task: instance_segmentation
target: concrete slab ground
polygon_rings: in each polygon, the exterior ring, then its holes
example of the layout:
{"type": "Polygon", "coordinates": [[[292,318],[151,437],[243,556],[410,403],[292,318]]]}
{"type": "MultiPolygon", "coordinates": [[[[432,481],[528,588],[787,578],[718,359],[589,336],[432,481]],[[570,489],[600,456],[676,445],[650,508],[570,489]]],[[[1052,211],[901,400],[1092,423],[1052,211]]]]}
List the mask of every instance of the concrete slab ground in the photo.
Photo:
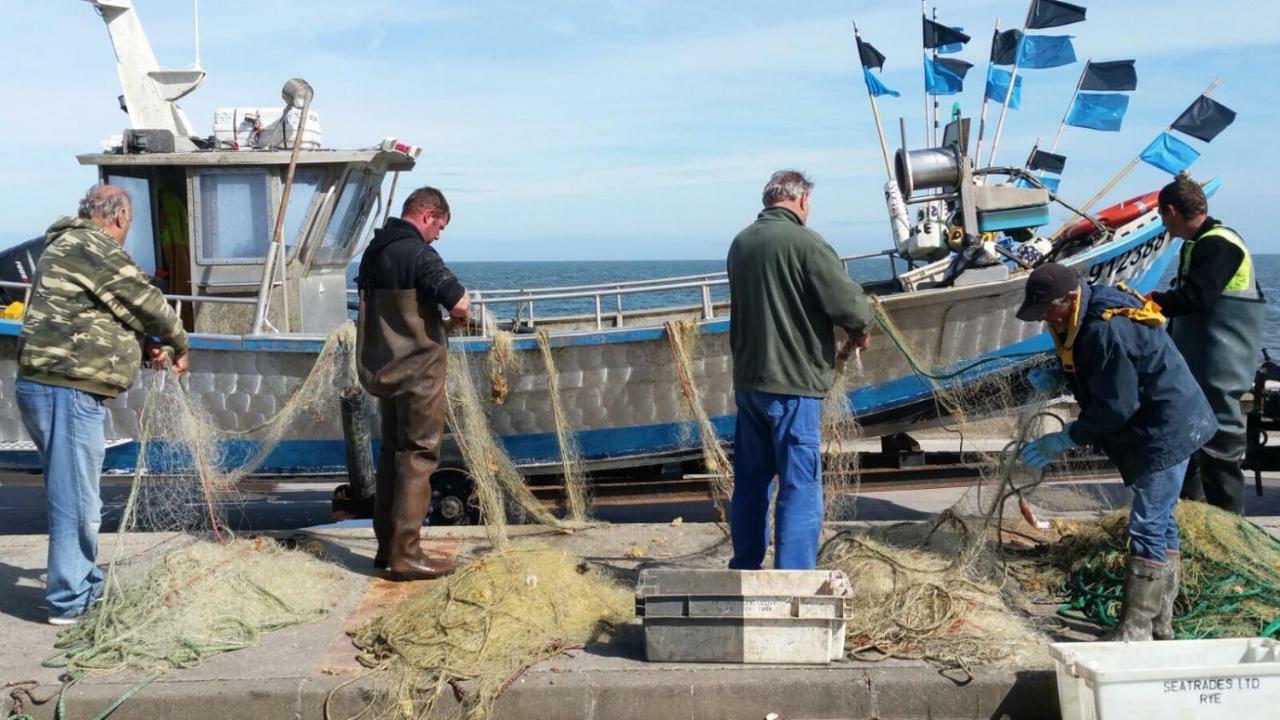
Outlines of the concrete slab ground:
{"type": "MultiPolygon", "coordinates": [[[[532,668],[508,689],[495,708],[498,718],[572,718],[617,720],[667,718],[781,718],[1052,718],[1058,715],[1055,680],[1047,667],[1029,667],[1010,672],[980,671],[966,682],[956,682],[921,662],[838,662],[828,666],[679,665],[644,662],[641,629],[636,623],[608,645],[588,647],[532,668]]],[[[303,532],[323,545],[327,557],[344,569],[337,603],[324,621],[267,634],[256,647],[212,657],[200,667],[168,673],[127,700],[111,718],[322,718],[329,690],[356,677],[344,629],[374,581],[371,560],[376,544],[368,527],[318,526],[303,532]]],[[[28,698],[44,699],[59,688],[58,671],[40,665],[51,652],[58,628],[47,625],[41,599],[46,537],[30,534],[0,537],[0,685],[33,680],[28,698]]],[[[723,567],[730,551],[727,539],[718,525],[672,522],[614,525],[568,535],[533,527],[512,529],[521,537],[565,549],[629,578],[642,566],[723,567]]],[[[925,516],[954,502],[954,492],[945,489],[874,493],[859,501],[877,500],[876,519],[858,520],[855,525],[925,516]]],[[[89,677],[67,692],[67,718],[92,718],[136,684],[139,676],[124,673],[89,677]]],[[[487,550],[481,528],[427,528],[423,535],[437,548],[457,545],[461,561],[487,550]]],[[[364,706],[368,679],[352,683],[336,694],[330,715],[335,718],[354,717],[364,706]]],[[[136,534],[126,538],[131,555],[176,541],[170,535],[136,534]]],[[[1040,510],[1048,515],[1071,515],[1080,510],[1069,506],[1078,493],[1063,491],[1058,502],[1049,493],[1040,510]]],[[[1097,484],[1096,492],[1123,502],[1126,498],[1116,482],[1097,484]]],[[[53,718],[54,702],[24,707],[34,718],[53,718]]],[[[1280,476],[1269,476],[1268,505],[1280,496],[1280,476]]],[[[1280,527],[1280,517],[1253,517],[1268,528],[1280,527]]],[[[4,689],[0,702],[7,702],[11,688],[4,689]]]]}

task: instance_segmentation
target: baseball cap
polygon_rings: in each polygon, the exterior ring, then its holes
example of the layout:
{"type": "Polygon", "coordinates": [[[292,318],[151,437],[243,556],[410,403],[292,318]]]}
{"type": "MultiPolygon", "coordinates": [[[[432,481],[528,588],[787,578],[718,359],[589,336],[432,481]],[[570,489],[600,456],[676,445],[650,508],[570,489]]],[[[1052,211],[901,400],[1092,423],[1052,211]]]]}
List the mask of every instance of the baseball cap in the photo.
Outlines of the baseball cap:
{"type": "Polygon", "coordinates": [[[1033,270],[1026,283],[1023,303],[1016,313],[1018,319],[1030,322],[1039,322],[1053,302],[1062,298],[1079,287],[1080,279],[1074,270],[1058,263],[1046,263],[1033,270]]]}

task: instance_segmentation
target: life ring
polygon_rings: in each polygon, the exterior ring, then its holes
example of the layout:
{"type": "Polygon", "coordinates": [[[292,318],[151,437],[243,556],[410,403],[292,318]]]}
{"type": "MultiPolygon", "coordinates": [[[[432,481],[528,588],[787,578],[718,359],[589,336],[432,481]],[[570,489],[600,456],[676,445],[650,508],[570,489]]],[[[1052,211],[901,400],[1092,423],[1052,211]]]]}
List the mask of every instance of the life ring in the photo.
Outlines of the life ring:
{"type": "MultiPolygon", "coordinates": [[[[1110,229],[1115,229],[1134,220],[1157,207],[1159,190],[1157,190],[1125,200],[1102,210],[1095,215],[1096,219],[1104,226],[1110,229]]],[[[1088,236],[1095,229],[1094,224],[1087,219],[1081,218],[1067,229],[1062,238],[1066,240],[1071,240],[1088,236]]]]}

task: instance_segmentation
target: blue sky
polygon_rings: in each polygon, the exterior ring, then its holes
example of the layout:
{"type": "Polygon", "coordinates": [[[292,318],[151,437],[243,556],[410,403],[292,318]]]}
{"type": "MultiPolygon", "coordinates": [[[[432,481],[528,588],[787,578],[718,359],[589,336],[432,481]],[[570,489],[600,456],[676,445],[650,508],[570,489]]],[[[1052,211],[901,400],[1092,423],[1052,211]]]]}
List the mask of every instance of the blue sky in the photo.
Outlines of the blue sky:
{"type": "MultiPolygon", "coordinates": [[[[804,3],[635,1],[443,2],[206,0],[201,5],[201,56],[208,80],[181,104],[199,131],[210,134],[214,107],[275,105],[284,79],[300,75],[314,85],[326,146],[368,146],[391,134],[424,146],[420,164],[400,185],[433,184],[445,189],[455,212],[440,249],[451,260],[673,259],[722,258],[731,238],[758,210],[760,189],[772,170],[798,166],[816,179],[811,222],[842,254],[888,247],[889,237],[881,193],[884,171],[853,43],[851,21],[888,57],[882,79],[904,97],[880,99],[890,145],[897,146],[897,117],[906,117],[910,145],[920,147],[923,124],[919,6],[909,2],[808,2],[804,3]]],[[[1208,146],[1193,170],[1197,177],[1222,176],[1225,184],[1210,210],[1243,233],[1256,252],[1280,252],[1280,240],[1267,220],[1275,205],[1280,119],[1280,23],[1252,2],[1186,0],[1090,2],[1088,22],[1045,32],[1074,34],[1077,56],[1099,60],[1137,58],[1139,84],[1120,134],[1068,128],[1058,150],[1069,157],[1061,194],[1070,201],[1083,202],[1219,75],[1223,83],[1212,96],[1239,112],[1237,122],[1208,146]]],[[[113,57],[104,26],[88,4],[67,0],[33,3],[3,0],[10,33],[0,53],[7,110],[0,114],[0,246],[37,235],[59,214],[69,213],[94,174],[73,159],[123,127],[113,57]]],[[[1081,69],[1026,70],[1023,107],[1007,118],[999,160],[1021,162],[1037,138],[1051,139],[1081,69]]],[[[977,117],[992,24],[1019,25],[1027,7],[1024,2],[971,0],[941,6],[940,20],[965,27],[975,38],[960,56],[975,64],[964,94],[944,99],[944,113],[957,98],[965,114],[977,117]]],[[[192,4],[181,0],[136,0],[160,63],[183,68],[192,61],[192,4]]],[[[1143,164],[1108,197],[1113,201],[1155,188],[1168,177],[1143,164]]]]}

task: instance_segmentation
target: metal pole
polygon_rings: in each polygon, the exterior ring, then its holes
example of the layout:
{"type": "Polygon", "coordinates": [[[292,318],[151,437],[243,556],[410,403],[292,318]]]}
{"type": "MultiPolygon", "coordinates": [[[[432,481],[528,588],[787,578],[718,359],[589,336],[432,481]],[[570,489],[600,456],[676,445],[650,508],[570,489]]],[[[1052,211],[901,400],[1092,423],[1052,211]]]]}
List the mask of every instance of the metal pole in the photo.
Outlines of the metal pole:
{"type": "MultiPolygon", "coordinates": [[[[940,127],[939,123],[940,107],[939,96],[933,94],[933,114],[932,139],[931,144],[935,147],[939,145],[940,141],[940,127]]],[[[935,47],[932,53],[932,58],[935,64],[935,70],[939,53],[935,47]]],[[[934,22],[937,22],[937,8],[935,4],[932,13],[934,22]]]]}
{"type": "Polygon", "coordinates": [[[381,222],[384,226],[390,214],[394,199],[400,171],[396,170],[393,174],[393,179],[381,222]]]}
{"type": "MultiPolygon", "coordinates": [[[[884,134],[876,100],[874,95],[868,86],[868,95],[878,138],[886,171],[887,179],[893,179],[893,172],[887,148],[887,143],[884,134]]],[[[856,45],[860,45],[860,38],[855,20],[854,24],[855,40],[856,45]]],[[[870,72],[863,66],[864,73],[870,72]]],[[[861,66],[861,55],[859,52],[859,61],[861,66]]]]}
{"type": "MultiPolygon", "coordinates": [[[[930,125],[929,102],[930,96],[928,92],[927,81],[927,75],[922,75],[925,82],[924,107],[924,122],[925,132],[923,136],[924,142],[929,143],[931,136],[930,125]]],[[[923,59],[927,62],[929,55],[928,47],[924,47],[923,34],[923,21],[927,19],[927,15],[926,0],[921,0],[922,18],[922,51],[923,59]]],[[[922,74],[926,73],[925,62],[922,62],[922,74]]]]}
{"type": "Polygon", "coordinates": [[[1066,124],[1068,117],[1082,86],[1083,80],[1091,61],[1090,57],[1083,68],[1072,96],[1055,135],[1048,152],[1053,153],[1056,149],[1066,124]]]}
{"type": "MultiPolygon", "coordinates": [[[[985,131],[985,121],[988,104],[988,98],[986,92],[986,79],[984,76],[984,85],[983,98],[981,106],[979,128],[973,156],[975,165],[980,164],[980,159],[982,142],[985,131]]],[[[995,27],[993,35],[991,52],[989,54],[989,59],[987,77],[989,77],[994,66],[992,60],[994,49],[994,45],[999,32],[1000,22],[998,17],[995,22],[995,27]]]]}
{"type": "MultiPolygon", "coordinates": [[[[277,249],[281,242],[281,236],[297,161],[301,146],[301,140],[309,110],[312,94],[308,85],[306,92],[298,126],[295,133],[292,151],[286,174],[280,205],[278,209],[270,247],[265,254],[262,279],[260,284],[257,308],[251,330],[253,334],[260,333],[267,316],[272,281],[275,273],[275,265],[278,255],[277,249]]],[[[288,108],[285,109],[284,120],[288,118],[288,108]]]]}
{"type": "MultiPolygon", "coordinates": [[[[1082,206],[1079,210],[1080,214],[1087,213],[1092,207],[1142,161],[1140,155],[1134,158],[1115,176],[1082,206]]],[[[1200,95],[1202,96],[1209,95],[1220,83],[1220,78],[1216,78],[1200,95]]],[[[1055,231],[1052,237],[1056,238],[1074,223],[1074,219],[1065,223],[1055,231]]],[[[1164,132],[1172,131],[1172,122],[1165,128],[1164,132]]]]}
{"type": "Polygon", "coordinates": [[[994,165],[1003,126],[1016,82],[1019,66],[1021,43],[1025,39],[1026,27],[1035,4],[1036,0],[1030,1],[1022,29],[1023,37],[1019,42],[1019,46],[1015,56],[1015,61],[1011,68],[1009,81],[994,135],[987,165],[990,167],[994,165]]]}

